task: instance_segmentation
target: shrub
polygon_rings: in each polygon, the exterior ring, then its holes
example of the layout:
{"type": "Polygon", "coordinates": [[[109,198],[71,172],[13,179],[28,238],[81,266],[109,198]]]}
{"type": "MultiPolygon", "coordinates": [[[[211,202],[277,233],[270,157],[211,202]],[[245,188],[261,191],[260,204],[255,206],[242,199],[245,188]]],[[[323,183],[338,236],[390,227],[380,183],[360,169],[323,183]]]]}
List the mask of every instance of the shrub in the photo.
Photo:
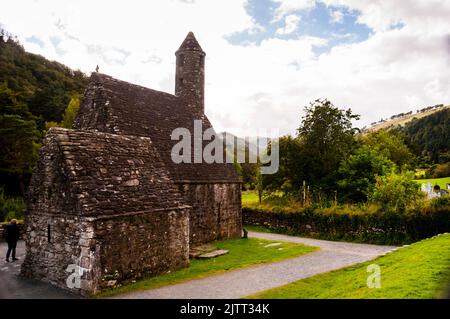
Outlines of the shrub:
{"type": "Polygon", "coordinates": [[[438,208],[448,206],[450,206],[450,195],[445,196],[437,197],[436,197],[431,200],[430,202],[430,206],[434,208],[438,208]]]}
{"type": "Polygon", "coordinates": [[[433,178],[442,178],[450,176],[450,162],[448,162],[446,163],[437,165],[434,169],[433,172],[433,178]]]}
{"type": "Polygon", "coordinates": [[[396,245],[407,244],[442,233],[450,232],[450,206],[413,208],[409,210],[407,214],[386,212],[382,211],[372,204],[367,207],[349,206],[339,206],[335,208],[320,209],[306,208],[290,211],[279,209],[269,212],[259,207],[242,207],[244,224],[249,225],[262,226],[276,232],[332,240],[340,240],[362,242],[377,244],[396,245]]]}
{"type": "Polygon", "coordinates": [[[4,221],[8,221],[11,219],[23,219],[26,206],[24,200],[20,197],[12,198],[5,196],[3,188],[0,188],[0,222],[4,221]]]}
{"type": "Polygon", "coordinates": [[[414,181],[414,173],[410,172],[399,173],[401,174],[391,173],[390,175],[377,177],[375,187],[370,199],[375,203],[380,204],[383,209],[387,211],[397,212],[405,212],[408,207],[413,207],[420,203],[424,198],[425,196],[420,189],[420,185],[414,181]]]}

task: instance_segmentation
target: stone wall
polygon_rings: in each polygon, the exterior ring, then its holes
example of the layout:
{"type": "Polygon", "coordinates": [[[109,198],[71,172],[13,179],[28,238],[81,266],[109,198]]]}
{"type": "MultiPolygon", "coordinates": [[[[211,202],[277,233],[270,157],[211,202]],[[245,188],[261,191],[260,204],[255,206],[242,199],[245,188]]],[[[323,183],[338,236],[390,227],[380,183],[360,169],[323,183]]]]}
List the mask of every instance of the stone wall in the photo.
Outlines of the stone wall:
{"type": "Polygon", "coordinates": [[[68,290],[85,295],[91,295],[116,286],[124,282],[158,274],[188,266],[189,262],[189,207],[168,211],[164,210],[153,212],[126,215],[108,216],[102,218],[61,216],[40,214],[27,217],[27,251],[26,258],[22,266],[22,276],[39,279],[68,290]],[[69,287],[67,283],[68,278],[75,270],[83,268],[79,287],[69,287]]]}
{"type": "Polygon", "coordinates": [[[177,210],[154,212],[139,215],[121,216],[116,218],[100,219],[96,220],[94,224],[96,244],[100,246],[99,257],[99,265],[102,271],[98,279],[98,292],[116,286],[121,283],[145,277],[153,276],[189,266],[189,208],[177,210]]]}
{"type": "Polygon", "coordinates": [[[192,33],[190,32],[176,53],[176,70],[175,91],[175,95],[181,97],[192,113],[204,114],[204,91],[205,87],[204,83],[205,79],[205,54],[192,33]]]}
{"type": "Polygon", "coordinates": [[[70,264],[81,265],[81,255],[82,247],[80,243],[81,234],[91,228],[90,222],[85,219],[74,216],[68,216],[49,214],[34,214],[26,216],[26,234],[25,239],[27,244],[26,249],[26,257],[22,265],[21,272],[23,276],[42,280],[63,288],[68,289],[66,281],[70,273],[65,271],[70,264]]]}
{"type": "Polygon", "coordinates": [[[185,197],[188,204],[193,207],[190,218],[190,242],[191,246],[205,243],[219,239],[227,239],[241,236],[242,230],[241,195],[240,183],[217,183],[213,184],[207,183],[203,184],[189,183],[179,184],[180,190],[185,197]]]}

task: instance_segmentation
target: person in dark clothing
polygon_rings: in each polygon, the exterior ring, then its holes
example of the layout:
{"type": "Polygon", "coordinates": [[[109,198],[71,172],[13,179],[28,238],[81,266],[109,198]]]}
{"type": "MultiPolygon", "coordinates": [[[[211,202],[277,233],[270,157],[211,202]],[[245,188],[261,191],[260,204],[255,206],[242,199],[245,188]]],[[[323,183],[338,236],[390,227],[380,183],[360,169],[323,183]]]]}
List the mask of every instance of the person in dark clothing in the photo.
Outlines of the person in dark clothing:
{"type": "Polygon", "coordinates": [[[15,255],[16,253],[16,246],[20,235],[16,220],[14,218],[6,227],[5,233],[5,237],[8,245],[8,248],[6,258],[6,262],[9,262],[9,258],[12,252],[12,261],[14,261],[18,260],[15,255]]]}

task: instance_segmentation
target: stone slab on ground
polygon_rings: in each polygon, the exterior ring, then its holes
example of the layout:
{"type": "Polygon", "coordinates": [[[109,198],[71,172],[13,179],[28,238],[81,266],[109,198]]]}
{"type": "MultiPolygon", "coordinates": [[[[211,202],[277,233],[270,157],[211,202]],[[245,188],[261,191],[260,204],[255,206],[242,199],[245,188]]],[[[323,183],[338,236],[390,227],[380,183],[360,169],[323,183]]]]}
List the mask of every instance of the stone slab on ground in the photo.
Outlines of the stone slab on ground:
{"type": "Polygon", "coordinates": [[[211,244],[204,244],[198,246],[190,247],[189,256],[192,260],[192,258],[196,258],[201,255],[204,254],[217,250],[217,247],[211,244]]]}
{"type": "Polygon", "coordinates": [[[223,250],[219,249],[211,252],[199,255],[197,258],[201,259],[205,259],[216,258],[216,257],[224,255],[229,253],[229,251],[227,250],[223,250]]]}
{"type": "Polygon", "coordinates": [[[272,247],[281,245],[283,243],[277,242],[275,243],[273,243],[265,245],[264,248],[272,247]]]}

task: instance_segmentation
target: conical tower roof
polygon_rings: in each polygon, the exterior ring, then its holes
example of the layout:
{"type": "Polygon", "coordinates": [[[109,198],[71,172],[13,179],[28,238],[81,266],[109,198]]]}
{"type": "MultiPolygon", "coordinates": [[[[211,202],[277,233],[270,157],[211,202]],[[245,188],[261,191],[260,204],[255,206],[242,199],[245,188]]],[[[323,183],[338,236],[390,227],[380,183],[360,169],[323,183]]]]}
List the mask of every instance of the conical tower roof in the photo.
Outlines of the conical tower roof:
{"type": "Polygon", "coordinates": [[[193,33],[194,32],[189,32],[185,39],[177,51],[177,52],[182,51],[198,51],[204,53],[204,52],[198,42],[193,33]]]}

